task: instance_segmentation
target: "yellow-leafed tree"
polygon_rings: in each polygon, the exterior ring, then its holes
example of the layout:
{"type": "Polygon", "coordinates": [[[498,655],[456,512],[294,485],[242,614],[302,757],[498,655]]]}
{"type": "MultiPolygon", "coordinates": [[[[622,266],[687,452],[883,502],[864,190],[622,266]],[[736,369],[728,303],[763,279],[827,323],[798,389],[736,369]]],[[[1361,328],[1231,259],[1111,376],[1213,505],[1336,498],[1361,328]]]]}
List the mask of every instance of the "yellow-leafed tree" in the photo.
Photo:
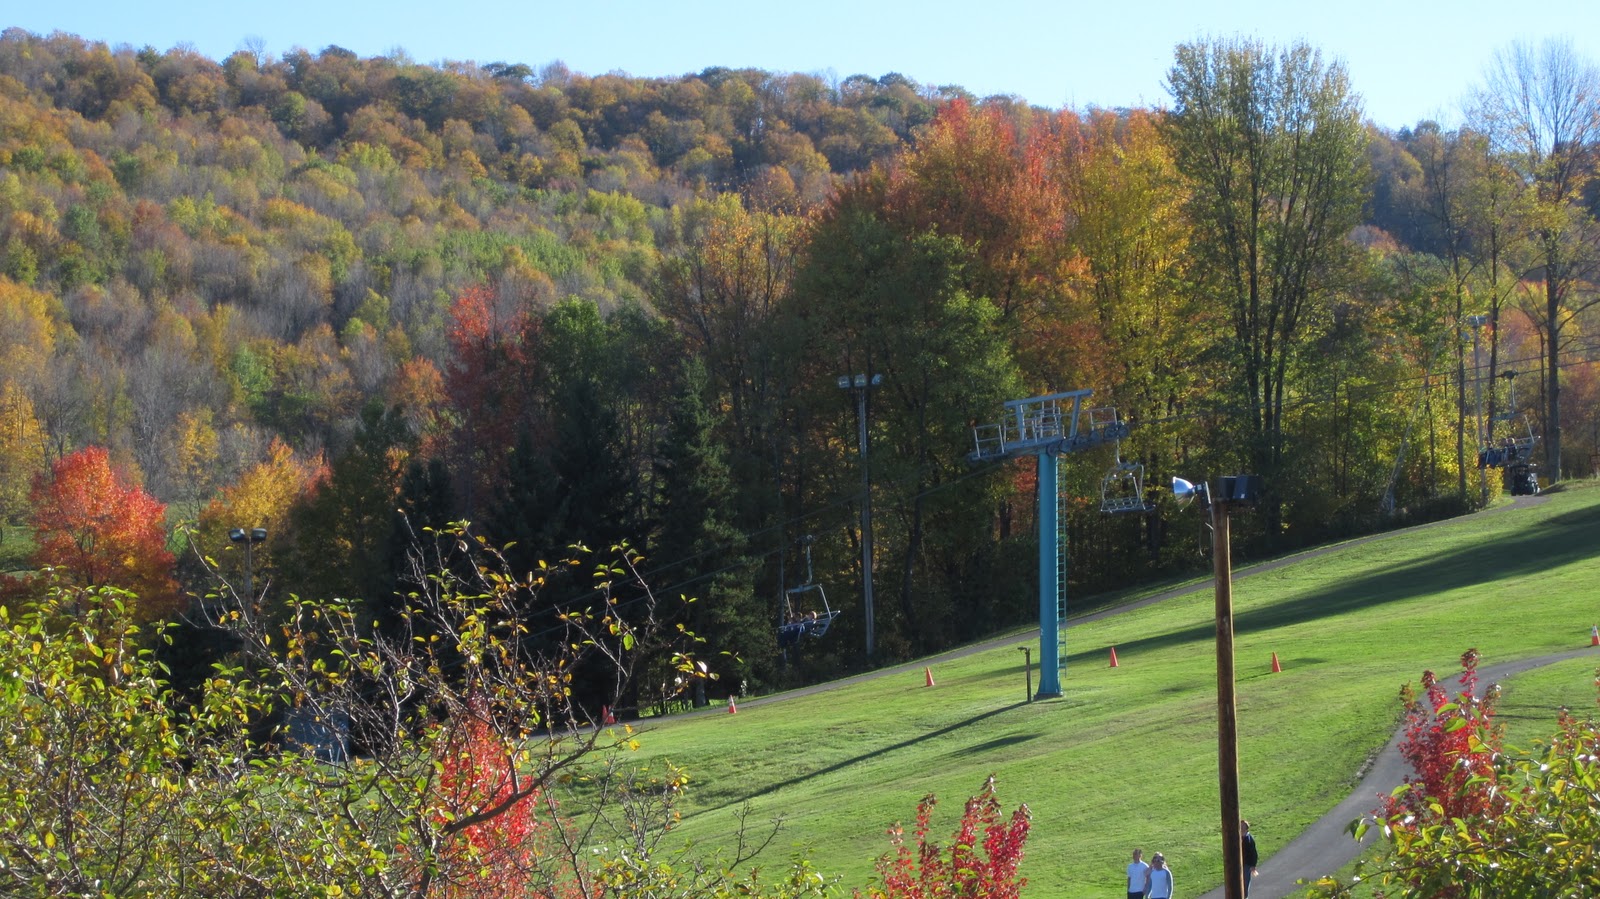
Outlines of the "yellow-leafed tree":
{"type": "Polygon", "coordinates": [[[28,508],[29,486],[45,466],[45,437],[28,396],[13,380],[0,381],[0,525],[19,522],[28,508]]]}
{"type": "Polygon", "coordinates": [[[196,550],[215,561],[218,572],[231,583],[243,585],[244,556],[229,539],[229,530],[263,528],[268,531],[269,541],[251,547],[251,563],[254,582],[261,585],[272,572],[273,548],[288,521],[287,511],[302,495],[315,488],[326,475],[326,467],[320,459],[298,459],[291,447],[276,438],[269,448],[267,458],[245,472],[235,484],[228,487],[201,512],[192,541],[196,550]]]}

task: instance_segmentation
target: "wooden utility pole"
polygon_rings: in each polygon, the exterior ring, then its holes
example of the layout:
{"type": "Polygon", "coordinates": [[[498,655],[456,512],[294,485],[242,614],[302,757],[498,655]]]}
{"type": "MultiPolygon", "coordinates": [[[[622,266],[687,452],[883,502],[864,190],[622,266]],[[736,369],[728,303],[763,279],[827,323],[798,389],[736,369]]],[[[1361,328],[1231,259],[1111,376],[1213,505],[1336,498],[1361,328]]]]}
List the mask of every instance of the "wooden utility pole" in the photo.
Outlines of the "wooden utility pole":
{"type": "Polygon", "coordinates": [[[1240,825],[1238,750],[1231,584],[1231,555],[1228,499],[1213,498],[1210,506],[1214,545],[1218,720],[1218,768],[1225,890],[1226,899],[1244,899],[1244,879],[1240,825]]]}

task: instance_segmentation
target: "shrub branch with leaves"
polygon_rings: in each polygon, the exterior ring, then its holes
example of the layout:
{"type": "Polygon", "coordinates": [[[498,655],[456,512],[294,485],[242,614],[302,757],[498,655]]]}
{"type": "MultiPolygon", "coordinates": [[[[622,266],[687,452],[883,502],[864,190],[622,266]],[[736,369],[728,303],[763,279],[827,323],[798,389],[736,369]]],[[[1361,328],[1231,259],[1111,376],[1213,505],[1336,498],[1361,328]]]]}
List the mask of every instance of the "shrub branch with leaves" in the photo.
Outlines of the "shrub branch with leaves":
{"type": "MultiPolygon", "coordinates": [[[[1475,694],[1477,653],[1469,650],[1462,658],[1461,692],[1453,699],[1429,672],[1424,675],[1427,706],[1411,701],[1402,750],[1416,773],[1382,805],[1377,821],[1389,843],[1380,859],[1360,862],[1350,883],[1330,876],[1311,884],[1311,896],[1338,899],[1352,896],[1363,881],[1363,895],[1401,899],[1506,899],[1512,897],[1575,899],[1600,895],[1600,869],[1596,856],[1600,840],[1600,723],[1561,712],[1554,737],[1527,750],[1502,748],[1493,710],[1498,691],[1491,685],[1480,698],[1475,694]]],[[[1359,839],[1370,827],[1364,820],[1351,823],[1351,832],[1359,839]]]]}
{"type": "Polygon", "coordinates": [[[930,793],[918,805],[914,837],[915,851],[907,843],[899,825],[889,831],[895,851],[877,862],[879,883],[854,895],[861,899],[1016,899],[1027,880],[1016,876],[1032,821],[1027,805],[1020,805],[1007,820],[1003,817],[995,788],[995,777],[989,777],[981,793],[969,799],[949,848],[927,841],[936,797],[930,793]]]}

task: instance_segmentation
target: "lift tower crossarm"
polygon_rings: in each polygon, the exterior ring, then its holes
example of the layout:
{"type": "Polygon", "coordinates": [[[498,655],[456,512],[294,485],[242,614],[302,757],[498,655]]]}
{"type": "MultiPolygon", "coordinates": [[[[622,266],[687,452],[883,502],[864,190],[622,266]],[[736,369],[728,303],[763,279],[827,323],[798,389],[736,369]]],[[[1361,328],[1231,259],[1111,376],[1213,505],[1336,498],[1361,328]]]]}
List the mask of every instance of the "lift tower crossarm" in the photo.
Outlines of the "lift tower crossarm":
{"type": "Polygon", "coordinates": [[[1083,450],[1127,436],[1127,425],[1114,420],[1103,424],[1091,421],[1090,427],[1082,427],[1080,423],[1086,411],[1082,402],[1094,392],[1087,389],[1052,394],[1005,402],[1005,414],[999,422],[974,427],[974,449],[967,457],[973,463],[996,461],[1023,455],[1043,453],[1058,455],[1083,450]]]}

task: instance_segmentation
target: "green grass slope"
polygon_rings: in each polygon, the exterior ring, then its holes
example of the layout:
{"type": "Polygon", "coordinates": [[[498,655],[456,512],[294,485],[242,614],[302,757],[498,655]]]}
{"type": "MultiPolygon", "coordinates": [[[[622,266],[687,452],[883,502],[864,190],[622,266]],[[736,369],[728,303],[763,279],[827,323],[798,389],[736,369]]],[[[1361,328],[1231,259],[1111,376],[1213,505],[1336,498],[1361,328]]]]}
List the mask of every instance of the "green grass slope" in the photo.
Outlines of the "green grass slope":
{"type": "MultiPolygon", "coordinates": [[[[1062,698],[1026,704],[1020,648],[1025,641],[932,665],[937,687],[924,687],[922,669],[782,701],[647,725],[638,761],[666,758],[688,769],[693,783],[680,833],[707,846],[732,840],[738,810],[748,806],[753,823],[782,816],[786,827],[764,860],[776,865],[800,845],[815,847],[817,864],[856,887],[869,881],[872,859],[888,849],[885,830],[899,820],[909,823],[919,798],[932,791],[944,801],[934,827],[942,842],[952,832],[962,802],[993,773],[1007,807],[1026,801],[1035,817],[1023,870],[1034,896],[1075,897],[1119,895],[1121,870],[1132,846],[1166,853],[1184,895],[1196,895],[1220,883],[1213,597],[1208,588],[1097,622],[1072,625],[1062,698]],[[1114,644],[1121,667],[1106,664],[1114,644]]],[[[1583,647],[1600,615],[1600,489],[1586,486],[1550,495],[1535,506],[1497,510],[1426,528],[1404,531],[1235,580],[1235,599],[1242,807],[1267,855],[1342,798],[1397,724],[1397,689],[1426,668],[1452,674],[1463,649],[1478,647],[1486,664],[1583,647]],[[1285,671],[1269,672],[1274,651],[1285,671]]],[[[1532,734],[1548,731],[1555,703],[1592,695],[1593,667],[1570,663],[1507,697],[1532,734]]]]}

